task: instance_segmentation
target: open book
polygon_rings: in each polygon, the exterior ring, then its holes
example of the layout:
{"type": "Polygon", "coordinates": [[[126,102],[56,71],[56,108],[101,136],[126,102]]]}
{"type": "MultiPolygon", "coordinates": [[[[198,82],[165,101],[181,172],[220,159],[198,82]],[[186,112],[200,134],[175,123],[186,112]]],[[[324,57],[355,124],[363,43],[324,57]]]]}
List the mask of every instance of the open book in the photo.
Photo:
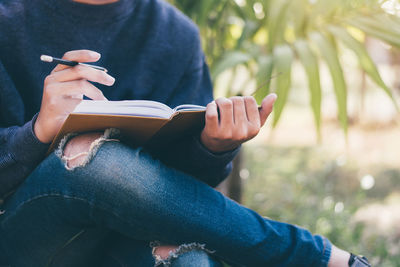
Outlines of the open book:
{"type": "Polygon", "coordinates": [[[142,100],[110,101],[103,101],[83,100],[68,117],[51,145],[49,152],[53,151],[65,134],[72,133],[79,133],[103,130],[109,128],[116,128],[120,129],[122,135],[134,145],[143,146],[156,146],[166,142],[199,132],[204,126],[205,116],[205,107],[196,105],[181,105],[172,109],[166,105],[159,102],[142,100]]]}

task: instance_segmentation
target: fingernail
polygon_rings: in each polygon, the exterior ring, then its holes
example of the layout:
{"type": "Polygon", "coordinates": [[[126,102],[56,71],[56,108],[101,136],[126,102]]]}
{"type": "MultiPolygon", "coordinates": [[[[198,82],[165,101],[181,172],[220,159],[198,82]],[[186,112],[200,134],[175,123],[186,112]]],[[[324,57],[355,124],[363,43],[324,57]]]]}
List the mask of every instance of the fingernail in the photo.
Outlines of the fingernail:
{"type": "Polygon", "coordinates": [[[90,51],[90,53],[89,54],[91,58],[100,58],[101,56],[101,54],[94,51],[90,51]]]}
{"type": "Polygon", "coordinates": [[[107,82],[112,85],[113,84],[115,83],[115,78],[113,78],[113,77],[108,75],[107,78],[107,82]]]}
{"type": "Polygon", "coordinates": [[[273,93],[271,95],[270,93],[270,97],[275,101],[278,97],[277,94],[273,93]]]}

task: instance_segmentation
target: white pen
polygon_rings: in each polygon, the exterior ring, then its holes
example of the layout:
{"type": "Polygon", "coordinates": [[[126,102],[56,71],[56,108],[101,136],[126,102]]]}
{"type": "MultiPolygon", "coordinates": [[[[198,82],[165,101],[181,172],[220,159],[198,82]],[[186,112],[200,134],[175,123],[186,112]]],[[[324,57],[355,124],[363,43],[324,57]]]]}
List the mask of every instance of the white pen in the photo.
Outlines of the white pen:
{"type": "Polygon", "coordinates": [[[107,68],[106,70],[105,68],[93,65],[79,62],[66,60],[46,55],[41,55],[40,60],[44,62],[55,63],[69,66],[73,66],[80,65],[89,67],[106,72],[107,72],[107,68]]]}

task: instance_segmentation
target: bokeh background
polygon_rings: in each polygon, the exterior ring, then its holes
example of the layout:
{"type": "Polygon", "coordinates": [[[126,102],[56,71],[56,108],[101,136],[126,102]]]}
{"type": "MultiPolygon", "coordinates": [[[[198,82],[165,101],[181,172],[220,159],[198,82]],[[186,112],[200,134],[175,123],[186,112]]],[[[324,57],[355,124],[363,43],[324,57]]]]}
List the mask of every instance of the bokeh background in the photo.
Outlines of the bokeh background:
{"type": "Polygon", "coordinates": [[[240,155],[235,161],[234,172],[220,190],[243,204],[270,218],[299,225],[329,238],[336,245],[352,252],[367,255],[374,266],[400,266],[400,129],[398,107],[400,87],[400,3],[396,0],[202,0],[169,0],[177,7],[194,20],[199,27],[204,49],[214,82],[216,97],[255,94],[258,101],[270,92],[276,92],[279,96],[274,113],[258,137],[245,145],[240,155]]]}

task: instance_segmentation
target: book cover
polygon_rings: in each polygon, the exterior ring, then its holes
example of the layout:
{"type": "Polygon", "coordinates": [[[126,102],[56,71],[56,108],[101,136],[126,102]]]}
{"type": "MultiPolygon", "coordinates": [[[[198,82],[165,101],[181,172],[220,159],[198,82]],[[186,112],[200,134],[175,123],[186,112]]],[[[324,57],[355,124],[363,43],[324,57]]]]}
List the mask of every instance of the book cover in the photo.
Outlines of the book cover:
{"type": "MultiPolygon", "coordinates": [[[[169,114],[160,116],[158,112],[143,108],[136,111],[134,115],[121,114],[102,114],[99,107],[101,103],[94,109],[87,109],[77,108],[78,112],[71,113],[65,122],[50,146],[48,153],[50,153],[56,148],[63,137],[69,133],[81,133],[97,131],[101,131],[110,128],[116,128],[120,130],[123,138],[129,141],[131,145],[137,146],[152,147],[161,146],[166,142],[171,142],[177,139],[200,132],[204,126],[205,120],[205,107],[186,105],[171,109],[169,114]],[[95,112],[89,113],[90,110],[95,110],[95,112]],[[140,111],[144,112],[140,116],[140,111]],[[185,106],[190,107],[185,109],[185,106]]],[[[151,101],[145,101],[156,110],[160,103],[151,101]]],[[[116,110],[120,113],[121,109],[109,107],[104,113],[114,113],[111,111],[116,110]]],[[[134,105],[135,101],[128,101],[134,105]]],[[[144,101],[136,101],[142,104],[144,101]]],[[[121,103],[126,101],[115,101],[121,103]]],[[[91,106],[95,103],[89,103],[91,106]]],[[[161,107],[166,110],[165,106],[161,107]]]]}

